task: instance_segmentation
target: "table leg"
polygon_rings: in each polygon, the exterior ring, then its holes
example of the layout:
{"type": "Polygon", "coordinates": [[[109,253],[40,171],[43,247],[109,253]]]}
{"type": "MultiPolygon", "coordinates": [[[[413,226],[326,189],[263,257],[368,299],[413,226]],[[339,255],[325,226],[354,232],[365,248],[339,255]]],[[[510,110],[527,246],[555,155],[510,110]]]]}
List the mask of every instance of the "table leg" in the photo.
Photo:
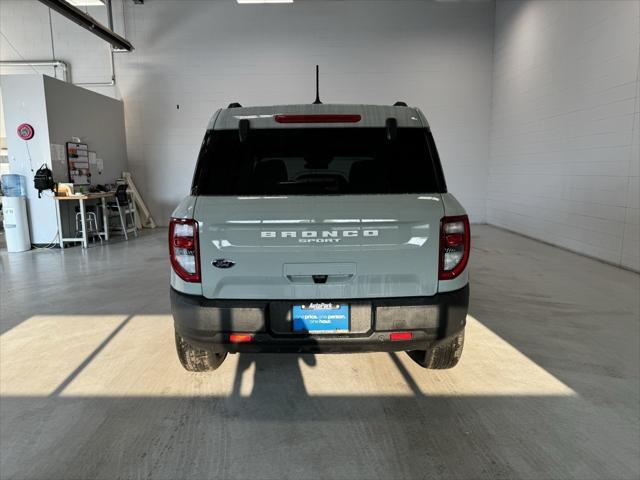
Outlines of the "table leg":
{"type": "Polygon", "coordinates": [[[85,203],[83,198],[79,199],[81,215],[82,229],[82,245],[84,249],[88,248],[88,240],[86,226],[86,216],[85,203]]]}
{"type": "Polygon", "coordinates": [[[56,205],[57,223],[58,229],[59,245],[61,249],[64,249],[63,234],[61,218],[60,205],[60,201],[56,199],[54,199],[56,205]]]}
{"type": "Polygon", "coordinates": [[[107,210],[107,205],[106,198],[102,197],[101,201],[102,205],[102,215],[104,234],[105,240],[108,241],[109,239],[108,219],[107,210]]]}

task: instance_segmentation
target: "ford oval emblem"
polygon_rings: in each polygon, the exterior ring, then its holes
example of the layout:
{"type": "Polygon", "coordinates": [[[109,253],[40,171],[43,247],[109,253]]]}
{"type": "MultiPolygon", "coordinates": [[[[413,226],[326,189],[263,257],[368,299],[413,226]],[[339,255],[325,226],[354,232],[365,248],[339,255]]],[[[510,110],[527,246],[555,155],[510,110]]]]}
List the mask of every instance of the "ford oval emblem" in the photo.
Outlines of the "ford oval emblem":
{"type": "Polygon", "coordinates": [[[225,269],[233,267],[236,263],[232,261],[227,259],[217,259],[213,261],[212,260],[212,265],[217,268],[225,269]]]}

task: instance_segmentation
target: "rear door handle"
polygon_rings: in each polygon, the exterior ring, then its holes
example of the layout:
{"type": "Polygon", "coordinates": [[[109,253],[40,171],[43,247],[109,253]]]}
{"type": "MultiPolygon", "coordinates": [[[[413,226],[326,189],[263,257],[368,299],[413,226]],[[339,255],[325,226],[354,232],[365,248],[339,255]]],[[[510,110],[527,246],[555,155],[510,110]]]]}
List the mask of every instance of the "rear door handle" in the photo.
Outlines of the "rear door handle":
{"type": "Polygon", "coordinates": [[[305,283],[309,284],[314,283],[318,284],[333,283],[343,283],[352,280],[356,273],[356,263],[325,263],[319,262],[317,263],[288,263],[283,265],[283,272],[285,277],[290,281],[294,283],[305,283]]]}
{"type": "Polygon", "coordinates": [[[350,281],[355,276],[352,274],[339,274],[335,275],[319,274],[312,274],[310,275],[286,275],[286,277],[290,282],[295,283],[306,283],[308,284],[313,283],[317,284],[336,283],[344,283],[350,281]]]}

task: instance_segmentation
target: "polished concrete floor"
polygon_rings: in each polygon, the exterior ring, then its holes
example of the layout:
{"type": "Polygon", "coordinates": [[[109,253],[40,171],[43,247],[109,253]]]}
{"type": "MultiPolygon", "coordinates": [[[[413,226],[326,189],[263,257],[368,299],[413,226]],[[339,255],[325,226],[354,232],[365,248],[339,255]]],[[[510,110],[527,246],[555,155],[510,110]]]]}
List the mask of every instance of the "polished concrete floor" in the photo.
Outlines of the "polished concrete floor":
{"type": "Polygon", "coordinates": [[[638,275],[491,227],[475,226],[471,266],[472,296],[465,350],[459,365],[451,371],[422,371],[403,354],[313,355],[232,355],[217,372],[202,375],[183,372],[176,359],[168,301],[166,230],[157,230],[132,241],[81,249],[34,251],[22,254],[1,253],[0,366],[0,479],[177,478],[367,478],[608,478],[637,479],[640,475],[640,316],[638,275]]]}

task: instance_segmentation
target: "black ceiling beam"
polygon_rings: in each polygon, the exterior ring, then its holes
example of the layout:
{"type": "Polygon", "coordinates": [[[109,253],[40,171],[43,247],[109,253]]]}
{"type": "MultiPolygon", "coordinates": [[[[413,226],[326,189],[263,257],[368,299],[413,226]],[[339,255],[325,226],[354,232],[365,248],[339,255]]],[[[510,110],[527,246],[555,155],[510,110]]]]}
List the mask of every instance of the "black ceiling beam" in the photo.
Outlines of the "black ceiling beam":
{"type": "Polygon", "coordinates": [[[101,24],[78,8],[63,0],[38,0],[43,4],[59,13],[90,32],[111,44],[114,48],[122,50],[130,51],[134,50],[133,45],[127,40],[101,24]]]}

